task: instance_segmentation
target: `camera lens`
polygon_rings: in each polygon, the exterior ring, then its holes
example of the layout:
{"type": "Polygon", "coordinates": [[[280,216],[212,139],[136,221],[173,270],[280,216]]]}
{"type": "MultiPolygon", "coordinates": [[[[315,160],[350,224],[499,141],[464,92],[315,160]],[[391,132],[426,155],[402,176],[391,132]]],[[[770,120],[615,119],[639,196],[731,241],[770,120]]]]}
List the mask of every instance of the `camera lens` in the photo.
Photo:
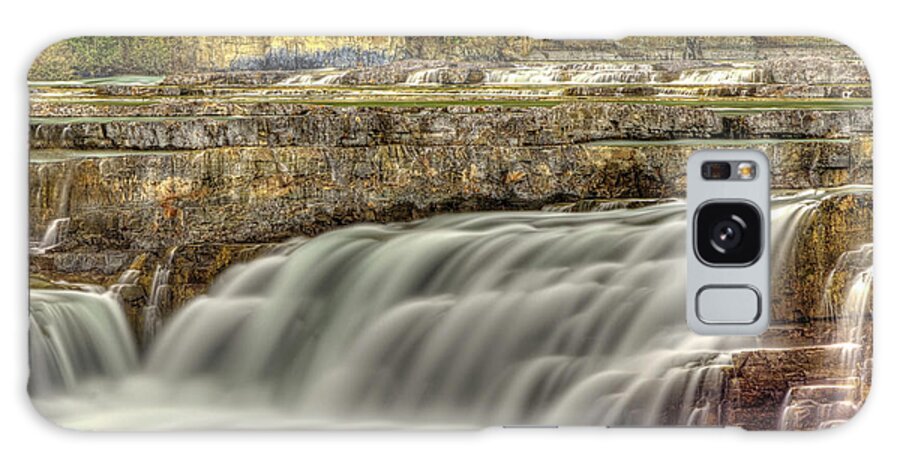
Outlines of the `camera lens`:
{"type": "Polygon", "coordinates": [[[713,228],[710,234],[713,244],[715,250],[724,253],[739,246],[742,238],[742,227],[739,222],[740,218],[735,215],[732,219],[728,219],[718,222],[713,228]]]}
{"type": "Polygon", "coordinates": [[[709,202],[698,208],[695,219],[694,234],[695,252],[702,261],[709,265],[729,265],[734,266],[749,265],[757,260],[762,250],[762,220],[758,209],[750,203],[740,202],[709,202]]]}

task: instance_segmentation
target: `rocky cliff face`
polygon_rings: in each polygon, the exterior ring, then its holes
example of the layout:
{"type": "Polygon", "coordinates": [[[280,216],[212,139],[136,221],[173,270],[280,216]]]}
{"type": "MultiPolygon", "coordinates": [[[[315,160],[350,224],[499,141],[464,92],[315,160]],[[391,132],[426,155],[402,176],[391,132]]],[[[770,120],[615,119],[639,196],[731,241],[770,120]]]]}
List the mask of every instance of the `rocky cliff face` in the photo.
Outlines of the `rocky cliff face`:
{"type": "MultiPolygon", "coordinates": [[[[714,142],[676,145],[605,144],[527,148],[468,146],[421,147],[400,145],[360,148],[329,147],[233,148],[167,153],[129,153],[30,164],[30,218],[40,236],[56,217],[69,217],[65,234],[52,253],[32,258],[32,272],[68,280],[97,280],[111,282],[141,255],[157,262],[167,249],[195,244],[229,244],[239,247],[275,243],[297,236],[313,236],[340,226],[360,222],[408,221],[440,213],[505,209],[538,209],[550,203],[585,198],[663,198],[684,196],[686,159],[695,149],[729,146],[714,142]]],[[[787,278],[797,293],[775,303],[775,320],[819,317],[820,285],[842,250],[865,242],[870,231],[854,229],[871,223],[871,195],[846,194],[824,202],[810,224],[809,240],[802,244],[803,265],[791,268],[796,276],[787,278]]],[[[801,189],[871,182],[870,139],[856,138],[849,140],[742,144],[743,148],[757,149],[771,155],[775,189],[801,189]]]]}
{"type": "Polygon", "coordinates": [[[233,116],[226,119],[204,118],[165,120],[118,120],[99,122],[64,122],[57,124],[32,123],[30,137],[32,149],[94,149],[183,150],[238,146],[290,147],[294,146],[361,147],[388,145],[427,146],[494,146],[499,147],[572,145],[603,140],[655,140],[725,138],[747,139],[784,138],[844,138],[871,131],[871,110],[864,109],[841,112],[812,110],[772,110],[760,114],[730,115],[703,109],[649,105],[573,104],[547,108],[522,108],[452,106],[444,108],[350,108],[314,107],[272,108],[272,113],[291,112],[290,116],[233,116]]]}

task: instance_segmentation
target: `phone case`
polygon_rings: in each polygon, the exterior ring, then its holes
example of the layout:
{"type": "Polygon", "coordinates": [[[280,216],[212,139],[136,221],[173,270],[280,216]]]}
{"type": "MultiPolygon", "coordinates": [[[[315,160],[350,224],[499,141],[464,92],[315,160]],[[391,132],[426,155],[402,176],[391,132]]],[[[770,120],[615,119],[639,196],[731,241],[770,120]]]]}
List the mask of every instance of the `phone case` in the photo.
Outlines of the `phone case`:
{"type": "Polygon", "coordinates": [[[811,430],[839,425],[855,415],[870,390],[872,349],[872,115],[869,75],[856,52],[833,40],[808,37],[631,37],[620,40],[550,40],[519,37],[78,37],[55,43],[41,53],[30,70],[29,256],[30,292],[30,395],[39,413],[62,427],[84,430],[399,428],[478,428],[488,426],[736,426],[753,430],[811,430]],[[700,336],[685,323],[685,168],[688,155],[700,149],[736,147],[761,151],[772,165],[772,324],[762,336],[700,336]]]}

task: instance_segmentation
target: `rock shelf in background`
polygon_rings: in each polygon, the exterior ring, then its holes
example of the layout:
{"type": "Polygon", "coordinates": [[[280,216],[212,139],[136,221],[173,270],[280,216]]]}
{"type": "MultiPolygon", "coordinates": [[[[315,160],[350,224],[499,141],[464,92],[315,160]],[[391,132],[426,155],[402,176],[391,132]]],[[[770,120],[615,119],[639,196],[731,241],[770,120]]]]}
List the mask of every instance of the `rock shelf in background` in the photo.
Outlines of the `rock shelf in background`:
{"type": "Polygon", "coordinates": [[[33,122],[30,129],[31,149],[73,149],[184,150],[239,146],[302,146],[365,147],[386,145],[443,146],[463,145],[523,147],[579,144],[604,140],[635,140],[801,138],[844,138],[872,132],[871,109],[844,111],[801,110],[771,110],[758,114],[732,115],[701,108],[654,105],[627,105],[587,103],[562,105],[550,108],[513,108],[493,106],[428,108],[350,107],[293,107],[304,113],[291,116],[236,116],[224,118],[192,118],[160,120],[124,120],[47,123],[33,122]]]}

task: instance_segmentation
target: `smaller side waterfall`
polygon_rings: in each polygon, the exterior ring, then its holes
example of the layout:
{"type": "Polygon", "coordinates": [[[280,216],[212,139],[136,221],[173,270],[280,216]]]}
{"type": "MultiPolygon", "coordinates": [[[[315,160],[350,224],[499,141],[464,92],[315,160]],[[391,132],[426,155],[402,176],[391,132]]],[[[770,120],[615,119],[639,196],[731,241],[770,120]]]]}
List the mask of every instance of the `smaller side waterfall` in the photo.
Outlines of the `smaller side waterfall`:
{"type": "Polygon", "coordinates": [[[109,292],[120,300],[121,298],[121,292],[127,287],[137,285],[138,278],[140,277],[141,273],[140,271],[133,269],[128,269],[123,272],[118,279],[117,282],[109,287],[109,292]]]}
{"type": "Polygon", "coordinates": [[[871,243],[841,255],[835,268],[830,274],[826,283],[824,299],[830,318],[837,326],[833,336],[836,343],[842,346],[841,363],[850,370],[850,375],[856,378],[861,378],[871,373],[871,365],[867,365],[864,350],[867,327],[871,313],[873,292],[873,247],[871,243]],[[835,292],[843,299],[839,309],[834,303],[835,292]],[[839,291],[843,290],[842,296],[839,291]]]}
{"type": "Polygon", "coordinates": [[[735,84],[744,84],[761,83],[765,82],[765,78],[764,74],[761,70],[750,67],[724,67],[726,68],[693,69],[682,72],[678,79],[672,82],[673,84],[692,85],[712,85],[735,84]]]}
{"type": "Polygon", "coordinates": [[[335,85],[339,84],[341,80],[347,73],[345,72],[339,72],[341,73],[329,74],[321,77],[315,81],[313,85],[335,85]]]}
{"type": "Polygon", "coordinates": [[[782,404],[782,413],[779,423],[780,430],[793,430],[813,428],[820,429],[829,428],[844,422],[858,411],[859,407],[858,384],[836,382],[834,383],[797,386],[790,388],[782,404]]]}
{"type": "Polygon", "coordinates": [[[434,69],[428,69],[416,71],[410,74],[407,78],[405,82],[408,85],[416,85],[431,84],[436,85],[442,83],[441,77],[444,70],[444,68],[438,68],[434,69]]]}
{"type": "MultiPolygon", "coordinates": [[[[771,237],[786,237],[788,233],[808,223],[823,198],[823,194],[815,190],[810,190],[788,197],[774,197],[772,201],[771,214],[771,237]]],[[[797,243],[796,237],[789,240],[773,240],[773,246],[771,258],[773,275],[781,275],[782,271],[794,263],[795,251],[797,243]]]]}
{"type": "Polygon", "coordinates": [[[835,325],[832,347],[839,350],[838,368],[843,370],[846,376],[812,384],[792,386],[783,399],[779,428],[783,430],[818,428],[828,428],[845,422],[859,410],[863,396],[861,392],[863,380],[872,367],[865,364],[866,357],[864,350],[867,324],[872,303],[872,244],[866,244],[859,248],[842,254],[827,279],[823,294],[823,303],[828,311],[828,321],[835,325]]]}
{"type": "Polygon", "coordinates": [[[826,282],[823,298],[831,320],[839,323],[842,319],[848,322],[839,324],[839,329],[836,333],[836,342],[849,342],[857,340],[861,336],[860,329],[871,306],[872,288],[873,248],[872,244],[866,244],[857,249],[843,253],[838,260],[836,266],[830,273],[826,282]],[[836,292],[845,291],[837,294],[839,298],[843,295],[842,304],[834,302],[836,292]]]}
{"type": "Polygon", "coordinates": [[[277,83],[276,86],[323,86],[339,84],[341,79],[348,73],[345,72],[336,72],[338,73],[320,74],[315,74],[305,73],[292,76],[277,83]]]}
{"type": "Polygon", "coordinates": [[[280,86],[297,85],[312,85],[314,81],[313,76],[309,74],[300,74],[286,79],[276,84],[280,86]]]}
{"type": "Polygon", "coordinates": [[[32,290],[30,294],[30,346],[31,376],[29,380],[29,391],[33,394],[69,389],[90,377],[117,378],[135,369],[138,363],[135,345],[120,307],[110,295],[74,291],[32,290]]]}
{"type": "Polygon", "coordinates": [[[32,246],[30,250],[32,254],[42,254],[59,246],[62,242],[68,229],[70,218],[65,217],[52,220],[48,226],[41,240],[32,246]]]}
{"type": "Polygon", "coordinates": [[[143,311],[143,339],[145,344],[151,342],[155,337],[162,324],[162,311],[171,299],[171,287],[169,283],[170,274],[176,248],[173,248],[168,251],[166,261],[162,264],[157,265],[151,284],[148,302],[143,311]]]}

